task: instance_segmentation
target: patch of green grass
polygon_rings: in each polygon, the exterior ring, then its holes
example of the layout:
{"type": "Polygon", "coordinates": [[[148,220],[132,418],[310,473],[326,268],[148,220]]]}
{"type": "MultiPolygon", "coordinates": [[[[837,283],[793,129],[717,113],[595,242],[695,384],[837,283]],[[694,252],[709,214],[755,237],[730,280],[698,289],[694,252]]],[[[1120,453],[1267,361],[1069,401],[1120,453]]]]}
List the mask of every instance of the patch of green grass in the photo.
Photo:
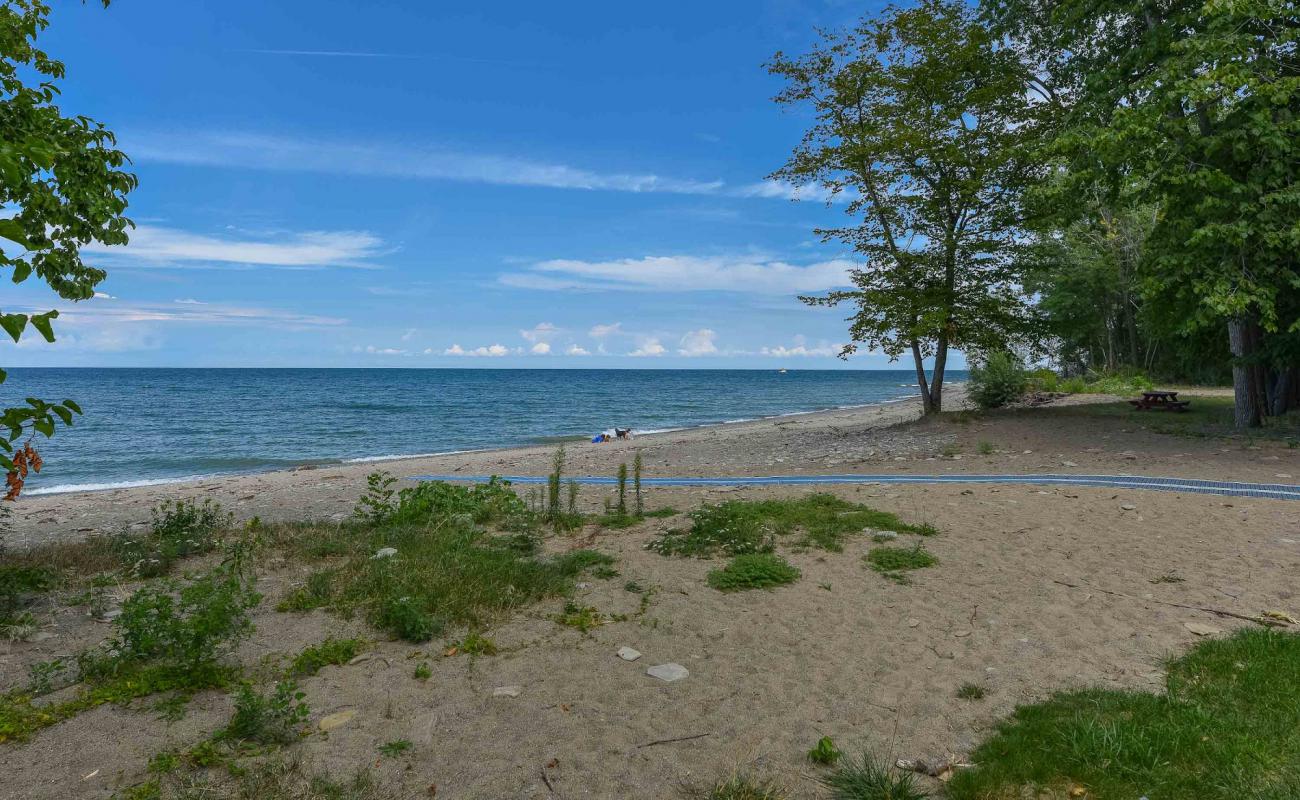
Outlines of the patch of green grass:
{"type": "Polygon", "coordinates": [[[362,612],[378,628],[406,641],[425,642],[455,625],[481,629],[508,612],[544,598],[569,594],[577,577],[589,569],[612,564],[611,556],[588,550],[575,550],[550,558],[540,555],[531,531],[538,520],[506,484],[496,483],[470,487],[428,483],[400,492],[398,503],[383,525],[322,526],[314,530],[294,529],[292,537],[270,530],[264,535],[291,551],[317,548],[323,541],[341,545],[343,561],[309,578],[305,586],[291,594],[279,607],[293,610],[324,607],[343,613],[362,612]],[[492,535],[483,525],[492,525],[515,531],[511,536],[492,535]],[[395,557],[375,558],[375,553],[386,546],[397,550],[395,557]]]}
{"type": "Polygon", "coordinates": [[[885,529],[929,535],[935,532],[931,526],[905,524],[895,515],[843,500],[831,494],[812,494],[800,498],[757,501],[731,501],[716,505],[707,505],[690,514],[691,528],[686,531],[670,531],[650,543],[648,548],[666,555],[708,557],[716,554],[735,555],[772,552],[778,538],[803,531],[799,544],[837,552],[842,551],[845,538],[866,528],[885,529]]]}
{"type": "Polygon", "coordinates": [[[277,683],[267,695],[260,694],[251,684],[244,684],[236,697],[234,711],[230,722],[217,738],[268,745],[282,745],[291,743],[297,739],[309,715],[309,708],[304,701],[305,695],[293,680],[285,680],[277,683]]]}
{"type": "Polygon", "coordinates": [[[992,455],[995,451],[995,447],[992,442],[984,441],[980,441],[977,446],[977,452],[981,455],[992,455]]]}
{"type": "Polygon", "coordinates": [[[841,759],[842,753],[836,746],[831,738],[823,735],[807,754],[808,759],[813,763],[824,766],[832,766],[841,759]]]}
{"type": "Polygon", "coordinates": [[[608,565],[595,566],[591,571],[592,577],[603,580],[609,580],[620,576],[620,571],[608,565]]]}
{"type": "Polygon", "coordinates": [[[641,516],[645,518],[665,518],[677,515],[679,512],[675,509],[671,507],[663,507],[658,509],[643,512],[641,516]]]}
{"type": "Polygon", "coordinates": [[[957,698],[967,700],[983,700],[987,695],[987,690],[983,686],[973,683],[965,683],[958,688],[955,694],[957,698]]]}
{"type": "MultiPolygon", "coordinates": [[[[1073,406],[1036,409],[1024,412],[1060,416],[1112,419],[1159,433],[1195,437],[1272,440],[1290,443],[1300,437],[1300,412],[1292,412],[1280,417],[1268,417],[1263,420],[1263,426],[1244,434],[1235,427],[1233,415],[1234,402],[1232,397],[1204,396],[1183,393],[1179,399],[1191,401],[1185,412],[1170,412],[1153,410],[1138,411],[1126,402],[1082,404],[1073,406]]],[[[1122,393],[1136,395],[1140,392],[1122,393]]]]}
{"type": "Polygon", "coordinates": [[[775,587],[797,581],[802,572],[774,553],[748,553],[735,556],[726,567],[709,572],[707,579],[708,585],[720,591],[726,592],[775,587]]]}
{"type": "Polygon", "coordinates": [[[583,606],[572,601],[567,601],[562,612],[553,618],[559,624],[574,628],[585,634],[605,623],[608,619],[593,606],[583,606]]]}
{"type": "Polygon", "coordinates": [[[952,457],[961,454],[962,448],[959,444],[951,443],[944,446],[941,451],[942,456],[951,458],[952,457]]]}
{"type": "Polygon", "coordinates": [[[432,675],[431,668],[427,662],[421,662],[415,667],[413,675],[415,679],[423,682],[429,680],[432,675]]]}
{"type": "Polygon", "coordinates": [[[116,795],[123,800],[198,800],[202,798],[219,798],[223,800],[387,800],[404,795],[395,787],[382,784],[370,771],[362,769],[346,780],[336,780],[324,774],[309,772],[298,757],[259,758],[246,764],[230,764],[230,769],[223,771],[203,770],[194,775],[174,768],[116,795]]]}
{"type": "Polygon", "coordinates": [[[869,566],[875,571],[888,575],[901,572],[925,568],[936,565],[939,561],[918,542],[914,547],[875,547],[864,557],[869,566]]]}
{"type": "Polygon", "coordinates": [[[1016,798],[1085,787],[1089,798],[1197,798],[1201,800],[1277,800],[1300,797],[1300,651],[1300,635],[1253,627],[1221,640],[1203,641],[1182,657],[1169,662],[1164,693],[1091,689],[1058,693],[1045,701],[1019,707],[970,757],[977,767],[959,772],[947,788],[953,800],[1016,798]]]}
{"type": "Polygon", "coordinates": [[[383,755],[389,757],[394,758],[411,749],[413,745],[411,741],[404,739],[399,739],[382,744],[377,749],[383,755]]]}
{"type": "Polygon", "coordinates": [[[596,518],[596,524],[603,528],[610,529],[626,529],[637,525],[644,521],[643,518],[631,514],[614,511],[616,512],[601,515],[596,518]]]}
{"type": "Polygon", "coordinates": [[[774,780],[757,779],[737,773],[711,787],[704,793],[698,796],[704,800],[787,800],[790,796],[785,788],[774,780]]]}
{"type": "Polygon", "coordinates": [[[360,639],[338,639],[328,636],[321,644],[307,647],[293,660],[288,671],[290,675],[297,677],[311,676],[317,674],[324,666],[345,664],[361,652],[365,647],[365,642],[360,639]]]}
{"type": "Polygon", "coordinates": [[[1155,584],[1172,584],[1185,582],[1185,579],[1179,576],[1172,574],[1165,574],[1149,580],[1150,583],[1155,584]]]}
{"type": "Polygon", "coordinates": [[[473,630],[460,641],[453,646],[460,652],[473,656],[491,656],[497,654],[498,648],[494,641],[473,630]]]}
{"type": "Polygon", "coordinates": [[[820,779],[833,800],[921,800],[930,796],[916,785],[916,775],[908,772],[899,773],[885,760],[878,759],[867,752],[857,758],[846,757],[838,768],[831,774],[820,779]]]}

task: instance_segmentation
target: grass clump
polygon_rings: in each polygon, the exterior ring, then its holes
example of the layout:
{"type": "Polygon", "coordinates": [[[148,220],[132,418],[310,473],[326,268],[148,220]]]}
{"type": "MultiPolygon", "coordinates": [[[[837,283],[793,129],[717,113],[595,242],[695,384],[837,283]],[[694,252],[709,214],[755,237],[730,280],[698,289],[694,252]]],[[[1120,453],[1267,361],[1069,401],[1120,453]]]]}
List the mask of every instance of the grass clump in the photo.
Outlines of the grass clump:
{"type": "Polygon", "coordinates": [[[323,774],[309,772],[298,758],[275,757],[259,760],[224,771],[205,770],[197,774],[179,771],[180,759],[173,757],[170,769],[119,794],[122,800],[196,800],[200,798],[220,798],[224,800],[387,800],[401,795],[395,788],[381,784],[369,770],[361,770],[348,780],[337,780],[323,774]]]}
{"type": "Polygon", "coordinates": [[[983,686],[973,683],[965,683],[958,688],[956,692],[956,698],[966,700],[983,700],[987,695],[987,690],[983,686]]]}
{"type": "Polygon", "coordinates": [[[892,578],[901,579],[900,573],[929,567],[937,564],[938,560],[919,543],[912,547],[875,547],[864,557],[869,566],[874,570],[892,578]]]}
{"type": "Polygon", "coordinates": [[[556,622],[565,626],[574,628],[585,634],[607,622],[607,618],[595,606],[583,606],[572,601],[567,601],[561,613],[554,617],[556,622]]]}
{"type": "Polygon", "coordinates": [[[708,585],[720,591],[728,592],[762,588],[764,589],[795,582],[802,575],[799,570],[779,556],[772,553],[749,553],[735,556],[727,566],[721,569],[711,571],[707,577],[708,585]]]}
{"type": "Polygon", "coordinates": [[[402,739],[387,742],[381,745],[377,749],[383,755],[388,757],[395,758],[414,747],[410,740],[402,739]]]}
{"type": "Polygon", "coordinates": [[[847,757],[833,773],[819,780],[826,787],[832,800],[922,800],[930,795],[916,786],[916,776],[911,773],[898,773],[884,760],[878,760],[867,752],[857,758],[847,757]]]}
{"type": "Polygon", "coordinates": [[[612,563],[610,556],[587,550],[574,550],[555,557],[541,557],[534,530],[541,521],[503,481],[469,487],[433,482],[401,490],[395,511],[384,524],[364,527],[322,528],[315,533],[299,530],[284,545],[315,550],[326,540],[341,548],[343,561],[312,577],[280,605],[291,610],[325,607],[344,613],[362,612],[373,624],[397,638],[421,643],[443,634],[451,626],[483,627],[504,613],[548,597],[569,594],[577,577],[588,569],[612,563]],[[490,524],[515,533],[495,536],[480,526],[490,524]],[[395,548],[396,556],[375,557],[382,548],[395,548]]]}
{"type": "Polygon", "coordinates": [[[427,662],[421,662],[414,668],[413,677],[422,682],[429,680],[432,676],[431,668],[427,662]]]}
{"type": "Polygon", "coordinates": [[[703,800],[787,800],[790,796],[785,788],[774,780],[756,779],[737,773],[710,787],[705,793],[698,795],[703,800]]]}
{"type": "Polygon", "coordinates": [[[812,763],[824,766],[832,766],[841,759],[842,753],[836,746],[831,738],[823,735],[818,741],[814,747],[808,752],[807,757],[812,763]]]}
{"type": "Polygon", "coordinates": [[[1267,629],[1247,629],[1225,639],[1202,642],[1185,655],[1169,663],[1164,693],[1091,689],[1059,693],[1042,702],[1019,707],[971,756],[977,768],[959,772],[947,788],[953,800],[1018,797],[1085,787],[1090,798],[1122,798],[1126,797],[1277,800],[1300,797],[1300,692],[1300,636],[1267,629]]]}
{"type": "Polygon", "coordinates": [[[493,640],[477,632],[470,632],[459,642],[452,646],[455,651],[474,656],[491,656],[498,654],[498,648],[493,640]]]}
{"type": "Polygon", "coordinates": [[[843,500],[831,494],[812,494],[800,498],[757,501],[730,501],[717,505],[707,505],[690,514],[691,528],[686,531],[670,531],[652,542],[648,548],[666,555],[708,557],[719,553],[730,556],[772,552],[778,538],[802,531],[804,535],[799,544],[839,552],[848,536],[867,528],[880,528],[926,535],[936,532],[931,526],[905,524],[895,515],[843,500]]]}
{"type": "Polygon", "coordinates": [[[298,677],[314,676],[325,666],[346,664],[364,649],[366,643],[360,639],[339,639],[328,637],[320,644],[307,647],[294,659],[289,668],[289,674],[298,677]]]}

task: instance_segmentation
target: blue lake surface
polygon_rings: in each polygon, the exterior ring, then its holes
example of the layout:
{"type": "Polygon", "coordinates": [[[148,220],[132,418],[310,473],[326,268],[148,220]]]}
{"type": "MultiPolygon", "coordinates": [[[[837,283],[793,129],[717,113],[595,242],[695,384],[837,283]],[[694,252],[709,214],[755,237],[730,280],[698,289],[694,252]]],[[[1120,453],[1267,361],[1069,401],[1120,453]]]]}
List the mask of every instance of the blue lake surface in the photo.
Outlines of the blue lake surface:
{"type": "MultiPolygon", "coordinates": [[[[31,395],[50,400],[74,399],[86,412],[73,429],[60,428],[53,440],[35,442],[46,460],[45,470],[28,482],[29,493],[125,485],[318,464],[519,445],[594,434],[618,425],[645,432],[884,402],[915,395],[912,370],[865,371],[858,370],[710,370],[321,369],[12,368],[0,394],[6,406],[31,395]]],[[[955,371],[950,380],[965,380],[965,372],[955,371]]]]}

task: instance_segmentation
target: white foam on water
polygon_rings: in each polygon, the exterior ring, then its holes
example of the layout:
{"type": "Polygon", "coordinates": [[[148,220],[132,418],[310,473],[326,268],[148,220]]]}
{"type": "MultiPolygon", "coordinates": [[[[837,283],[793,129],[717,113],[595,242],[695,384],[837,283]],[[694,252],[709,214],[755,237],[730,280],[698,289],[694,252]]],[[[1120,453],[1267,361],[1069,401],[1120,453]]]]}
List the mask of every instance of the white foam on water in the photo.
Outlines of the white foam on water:
{"type": "Polygon", "coordinates": [[[145,487],[214,479],[224,477],[230,477],[229,475],[201,474],[171,478],[147,479],[130,481],[72,484],[62,484],[25,490],[23,494],[29,496],[78,492],[90,492],[145,487]]]}

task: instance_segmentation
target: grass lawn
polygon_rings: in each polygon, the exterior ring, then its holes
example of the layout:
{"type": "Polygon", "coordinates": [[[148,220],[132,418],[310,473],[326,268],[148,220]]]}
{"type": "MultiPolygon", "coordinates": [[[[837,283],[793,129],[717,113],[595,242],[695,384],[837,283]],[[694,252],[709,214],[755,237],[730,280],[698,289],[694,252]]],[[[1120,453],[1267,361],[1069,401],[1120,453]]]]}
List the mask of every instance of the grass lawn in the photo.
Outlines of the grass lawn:
{"type": "Polygon", "coordinates": [[[1300,446],[1300,413],[1295,412],[1276,418],[1265,418],[1263,427],[1243,434],[1235,428],[1233,421],[1234,403],[1232,397],[1184,395],[1180,398],[1190,400],[1191,404],[1184,413],[1161,411],[1137,411],[1126,402],[1104,403],[1036,409],[1011,413],[1027,413],[1082,417],[1101,417],[1120,420],[1155,432],[1187,436],[1282,440],[1293,446],[1300,446]]]}
{"type": "Polygon", "coordinates": [[[1204,642],[1168,664],[1165,694],[1091,689],[1060,693],[1043,702],[1019,707],[971,756],[977,768],[961,772],[947,787],[951,800],[1010,800],[1026,797],[1086,797],[1095,800],[1133,800],[1144,796],[1153,800],[1279,800],[1300,796],[1300,635],[1251,628],[1226,639],[1204,642]]]}

